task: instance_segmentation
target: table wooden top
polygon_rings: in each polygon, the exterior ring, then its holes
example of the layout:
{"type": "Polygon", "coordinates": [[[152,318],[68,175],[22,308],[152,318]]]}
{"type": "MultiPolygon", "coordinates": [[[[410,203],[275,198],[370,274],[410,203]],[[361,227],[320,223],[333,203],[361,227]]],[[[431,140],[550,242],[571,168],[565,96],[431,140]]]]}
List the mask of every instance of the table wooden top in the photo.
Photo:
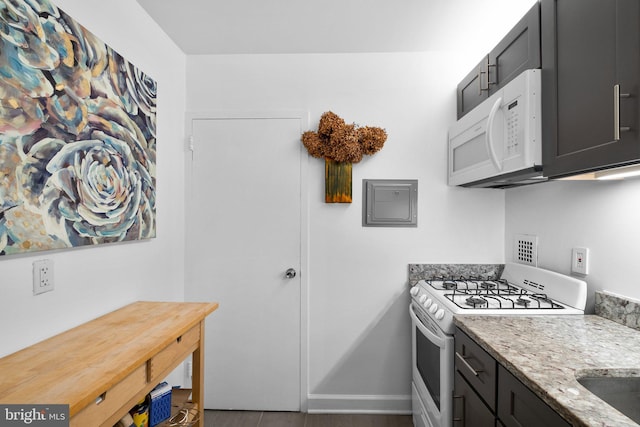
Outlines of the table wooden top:
{"type": "Polygon", "coordinates": [[[200,322],[218,307],[217,303],[140,302],[136,302],[0,359],[0,404],[69,404],[71,417],[101,394],[119,382],[178,337],[200,322]]]}

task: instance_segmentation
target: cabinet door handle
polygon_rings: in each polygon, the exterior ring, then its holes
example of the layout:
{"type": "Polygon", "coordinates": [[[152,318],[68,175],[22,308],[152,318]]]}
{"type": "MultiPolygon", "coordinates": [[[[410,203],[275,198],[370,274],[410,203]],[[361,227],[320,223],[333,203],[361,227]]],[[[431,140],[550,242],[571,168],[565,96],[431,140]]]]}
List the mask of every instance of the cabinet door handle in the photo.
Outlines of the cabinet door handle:
{"type": "Polygon", "coordinates": [[[478,377],[480,372],[484,371],[479,369],[474,369],[468,362],[465,357],[456,352],[456,357],[471,371],[473,375],[477,377],[477,375],[478,377]]]}
{"type": "Polygon", "coordinates": [[[462,401],[462,416],[460,417],[456,417],[454,416],[452,420],[454,423],[459,422],[461,422],[463,427],[465,426],[464,413],[465,408],[465,404],[464,402],[465,396],[463,395],[453,395],[454,403],[454,413],[455,411],[455,399],[461,399],[462,401]]]}
{"type": "Polygon", "coordinates": [[[482,66],[480,66],[478,70],[479,91],[479,96],[480,94],[481,96],[483,91],[487,91],[489,90],[488,81],[488,76],[487,79],[487,87],[485,88],[483,88],[482,83],[482,76],[483,74],[487,74],[486,72],[482,70],[482,66]]]}
{"type": "Polygon", "coordinates": [[[497,64],[489,64],[489,60],[487,57],[486,70],[487,71],[483,71],[481,63],[478,70],[479,92],[481,96],[483,91],[490,91],[490,86],[497,84],[497,80],[493,82],[490,81],[490,67],[495,67],[497,71],[497,64]],[[486,76],[486,83],[487,81],[486,87],[482,87],[482,76],[484,73],[486,76]]]}
{"type": "Polygon", "coordinates": [[[616,84],[613,88],[614,96],[614,103],[613,107],[614,115],[614,141],[620,140],[620,133],[622,132],[631,131],[630,127],[622,127],[620,124],[620,98],[629,98],[631,95],[628,93],[620,93],[620,85],[616,84]]]}
{"type": "Polygon", "coordinates": [[[497,68],[497,64],[492,64],[488,63],[487,66],[487,90],[489,90],[491,85],[495,85],[498,83],[497,68]],[[492,66],[495,70],[495,77],[496,77],[495,81],[490,81],[490,69],[492,66]]]}

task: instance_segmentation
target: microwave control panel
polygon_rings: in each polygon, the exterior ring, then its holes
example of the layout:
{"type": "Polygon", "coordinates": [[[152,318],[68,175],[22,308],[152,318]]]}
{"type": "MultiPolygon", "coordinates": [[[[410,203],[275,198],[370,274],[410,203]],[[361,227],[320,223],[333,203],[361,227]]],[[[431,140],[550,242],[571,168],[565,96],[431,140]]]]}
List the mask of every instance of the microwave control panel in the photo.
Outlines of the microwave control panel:
{"type": "Polygon", "coordinates": [[[519,127],[520,126],[519,119],[520,121],[519,114],[521,107],[518,98],[508,104],[506,115],[506,131],[507,135],[506,142],[506,157],[510,157],[518,154],[521,150],[520,138],[521,134],[519,127]]]}

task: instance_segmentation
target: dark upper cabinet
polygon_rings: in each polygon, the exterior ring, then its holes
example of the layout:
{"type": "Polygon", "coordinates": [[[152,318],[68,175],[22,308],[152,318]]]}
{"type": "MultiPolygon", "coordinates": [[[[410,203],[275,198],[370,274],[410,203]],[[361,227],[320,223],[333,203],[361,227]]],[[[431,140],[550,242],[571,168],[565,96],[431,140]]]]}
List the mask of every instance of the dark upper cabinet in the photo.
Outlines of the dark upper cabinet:
{"type": "Polygon", "coordinates": [[[549,177],[561,177],[640,161],[639,116],[638,100],[640,77],[640,2],[636,0],[541,0],[542,43],[542,60],[543,162],[544,174],[549,177]]]}
{"type": "Polygon", "coordinates": [[[489,85],[492,91],[498,90],[523,72],[528,69],[541,68],[540,19],[540,4],[536,3],[529,11],[512,29],[489,54],[488,71],[489,85]]]}
{"type": "Polygon", "coordinates": [[[527,13],[509,32],[488,55],[484,57],[476,67],[457,85],[457,115],[459,119],[492,94],[527,69],[541,68],[540,23],[540,6],[537,2],[527,13]]]}
{"type": "Polygon", "coordinates": [[[457,86],[457,117],[460,118],[470,111],[476,106],[489,97],[489,91],[487,88],[487,79],[486,72],[488,61],[488,56],[485,56],[479,64],[471,70],[468,74],[457,86]]]}

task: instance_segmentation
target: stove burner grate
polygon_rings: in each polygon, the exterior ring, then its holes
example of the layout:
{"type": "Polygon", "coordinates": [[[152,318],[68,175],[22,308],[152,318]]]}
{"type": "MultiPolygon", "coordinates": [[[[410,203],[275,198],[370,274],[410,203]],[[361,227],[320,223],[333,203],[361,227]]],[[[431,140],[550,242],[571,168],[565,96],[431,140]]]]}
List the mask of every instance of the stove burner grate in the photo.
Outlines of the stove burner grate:
{"type": "Polygon", "coordinates": [[[551,308],[563,308],[558,304],[556,303],[552,300],[545,294],[534,294],[530,295],[530,297],[538,302],[538,305],[546,304],[551,308]]]}
{"type": "Polygon", "coordinates": [[[451,290],[459,288],[457,282],[448,280],[446,282],[445,280],[442,284],[443,289],[447,290],[451,290]]]}
{"type": "Polygon", "coordinates": [[[481,297],[473,296],[469,297],[465,300],[466,304],[470,306],[475,308],[480,307],[487,305],[487,300],[481,297]]]}
{"type": "Polygon", "coordinates": [[[444,297],[451,301],[459,307],[463,309],[561,309],[563,306],[550,299],[546,294],[533,294],[521,289],[517,292],[513,289],[500,289],[490,290],[457,288],[448,293],[444,294],[444,297]]]}
{"type": "Polygon", "coordinates": [[[483,281],[479,286],[482,289],[488,289],[486,290],[492,289],[496,289],[498,285],[494,282],[483,281]]]}

